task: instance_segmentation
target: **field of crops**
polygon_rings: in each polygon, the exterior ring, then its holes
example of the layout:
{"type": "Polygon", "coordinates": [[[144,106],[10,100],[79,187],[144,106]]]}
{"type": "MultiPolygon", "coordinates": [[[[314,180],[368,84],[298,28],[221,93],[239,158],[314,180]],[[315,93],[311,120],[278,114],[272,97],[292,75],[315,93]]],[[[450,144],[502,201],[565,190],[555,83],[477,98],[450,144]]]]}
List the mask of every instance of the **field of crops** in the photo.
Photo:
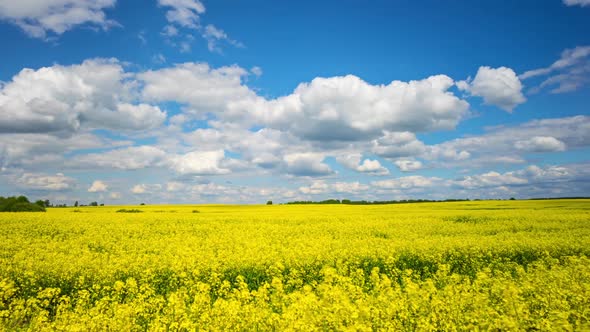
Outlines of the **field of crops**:
{"type": "Polygon", "coordinates": [[[0,213],[0,330],[75,330],[79,331],[212,330],[310,331],[337,330],[364,331],[387,330],[460,330],[489,329],[589,330],[590,322],[590,200],[555,200],[547,201],[496,201],[404,204],[372,206],[323,205],[257,206],[147,206],[125,207],[127,213],[120,207],[49,208],[47,213],[0,213]]]}

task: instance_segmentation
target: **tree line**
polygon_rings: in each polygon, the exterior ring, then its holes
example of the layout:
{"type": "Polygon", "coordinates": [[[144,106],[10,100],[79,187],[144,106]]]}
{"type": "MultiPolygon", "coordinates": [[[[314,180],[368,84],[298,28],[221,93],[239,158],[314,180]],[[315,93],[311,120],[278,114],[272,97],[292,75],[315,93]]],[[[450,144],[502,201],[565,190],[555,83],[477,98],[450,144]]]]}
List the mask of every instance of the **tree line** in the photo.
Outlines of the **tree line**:
{"type": "Polygon", "coordinates": [[[26,196],[17,196],[6,197],[0,196],[0,212],[45,212],[45,201],[39,200],[33,203],[32,204],[26,196]]]}
{"type": "Polygon", "coordinates": [[[365,200],[355,201],[347,199],[341,199],[343,200],[335,199],[327,199],[329,200],[315,201],[295,201],[284,203],[287,204],[336,204],[359,205],[370,205],[393,204],[418,203],[441,202],[451,202],[470,201],[470,199],[450,199],[440,200],[418,199],[390,200],[384,201],[369,201],[365,200]]]}

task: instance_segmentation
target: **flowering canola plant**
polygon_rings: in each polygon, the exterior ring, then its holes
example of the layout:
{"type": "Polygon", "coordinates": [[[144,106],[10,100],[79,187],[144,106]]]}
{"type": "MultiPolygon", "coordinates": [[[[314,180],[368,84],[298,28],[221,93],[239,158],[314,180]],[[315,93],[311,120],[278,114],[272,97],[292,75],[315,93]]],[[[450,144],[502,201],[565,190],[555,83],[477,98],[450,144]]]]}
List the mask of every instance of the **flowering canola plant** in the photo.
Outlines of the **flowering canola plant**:
{"type": "Polygon", "coordinates": [[[350,205],[297,205],[241,206],[219,205],[51,208],[45,213],[0,213],[0,330],[127,331],[225,331],[229,330],[288,331],[368,331],[385,330],[404,331],[477,330],[590,330],[590,200],[548,200],[544,201],[487,201],[354,206],[350,205]],[[116,213],[123,208],[142,211],[135,213],[116,213]]]}

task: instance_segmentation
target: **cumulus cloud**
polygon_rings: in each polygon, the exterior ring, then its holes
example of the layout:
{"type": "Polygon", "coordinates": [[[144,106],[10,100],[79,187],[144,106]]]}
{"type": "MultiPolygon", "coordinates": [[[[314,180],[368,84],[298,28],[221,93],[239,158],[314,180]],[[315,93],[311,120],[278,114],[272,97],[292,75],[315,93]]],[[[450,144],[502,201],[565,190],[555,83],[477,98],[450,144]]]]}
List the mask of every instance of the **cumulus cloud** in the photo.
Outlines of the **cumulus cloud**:
{"type": "Polygon", "coordinates": [[[389,174],[389,170],[380,164],[382,163],[377,160],[366,159],[362,160],[362,154],[358,153],[350,154],[338,157],[337,161],[348,168],[349,168],[358,172],[365,173],[373,175],[385,175],[389,174]]]}
{"type": "Polygon", "coordinates": [[[484,187],[495,187],[507,185],[523,185],[528,183],[527,179],[520,177],[512,172],[508,172],[503,174],[494,171],[478,175],[468,176],[461,179],[454,181],[453,184],[468,189],[484,187]]]}
{"type": "Polygon", "coordinates": [[[174,101],[189,105],[186,109],[186,113],[200,115],[209,113],[220,114],[224,113],[229,103],[254,97],[255,93],[242,84],[242,79],[248,75],[248,71],[238,66],[227,66],[214,69],[205,63],[184,63],[172,67],[138,74],[138,78],[143,82],[144,86],[142,92],[144,99],[156,101],[174,101]]]}
{"type": "Polygon", "coordinates": [[[77,156],[72,159],[68,166],[78,168],[110,168],[124,170],[134,170],[165,165],[167,154],[162,150],[156,147],[150,146],[138,146],[112,150],[101,153],[95,153],[77,156]]]}
{"type": "Polygon", "coordinates": [[[383,130],[396,131],[423,131],[453,129],[468,109],[468,104],[447,91],[453,84],[453,80],[444,75],[432,76],[423,80],[406,82],[394,81],[387,85],[372,85],[352,75],[341,77],[317,78],[308,83],[300,84],[292,95],[267,102],[265,106],[258,109],[258,114],[263,122],[274,128],[285,128],[304,139],[323,141],[354,141],[378,136],[383,130]]]}
{"type": "Polygon", "coordinates": [[[38,170],[53,166],[61,166],[65,163],[64,158],[64,154],[75,151],[90,149],[98,149],[131,144],[129,141],[121,140],[116,141],[88,133],[80,133],[74,136],[60,137],[48,134],[0,134],[0,166],[2,167],[34,169],[38,170]]]}
{"type": "Polygon", "coordinates": [[[66,176],[62,173],[56,173],[55,175],[51,175],[39,173],[25,173],[16,179],[16,184],[21,187],[28,189],[34,190],[49,191],[64,191],[73,189],[75,186],[75,180],[72,178],[66,176]]]}
{"type": "Polygon", "coordinates": [[[523,103],[527,100],[522,93],[522,84],[515,72],[511,69],[506,67],[492,68],[487,66],[483,66],[478,69],[477,74],[473,80],[469,79],[465,81],[457,82],[457,87],[461,90],[469,92],[473,96],[478,96],[483,98],[486,104],[496,105],[506,111],[511,112],[518,105],[523,103]]]}
{"type": "Polygon", "coordinates": [[[523,150],[531,152],[548,152],[563,151],[566,149],[566,145],[561,141],[553,137],[549,136],[536,136],[529,139],[517,141],[514,146],[518,149],[523,150]]]}
{"type": "Polygon", "coordinates": [[[485,196],[485,190],[492,190],[500,188],[529,197],[550,197],[554,195],[562,196],[564,192],[570,191],[571,192],[582,193],[589,189],[587,183],[587,178],[590,174],[589,169],[587,164],[571,164],[569,165],[550,165],[543,167],[531,165],[519,170],[502,173],[494,171],[481,174],[470,175],[456,180],[449,180],[449,184],[453,186],[468,190],[471,192],[479,192],[481,196],[485,196]]]}
{"type": "Polygon", "coordinates": [[[525,162],[521,156],[528,152],[534,152],[538,153],[562,151],[569,149],[580,149],[590,145],[590,116],[580,116],[537,120],[533,120],[522,124],[509,126],[501,126],[488,128],[484,134],[459,138],[429,146],[423,157],[429,160],[454,164],[458,163],[470,167],[480,167],[493,164],[512,164],[525,162]]]}
{"type": "Polygon", "coordinates": [[[292,153],[284,156],[283,160],[285,164],[286,170],[289,174],[300,176],[320,176],[332,174],[333,170],[328,165],[324,163],[325,155],[318,153],[292,153]]]}
{"type": "Polygon", "coordinates": [[[141,130],[153,128],[164,121],[166,114],[157,107],[144,104],[133,105],[126,102],[130,97],[131,84],[125,80],[125,73],[120,63],[116,60],[95,59],[84,61],[81,65],[44,67],[37,70],[25,69],[13,77],[11,81],[0,86],[0,109],[5,116],[0,119],[0,133],[45,133],[70,134],[84,127],[122,130],[141,130]]]}
{"type": "MultiPolygon", "coordinates": [[[[578,46],[572,49],[567,49],[562,52],[560,58],[548,67],[530,70],[518,76],[523,80],[538,77],[546,77],[540,84],[531,90],[531,92],[536,92],[546,87],[552,87],[551,93],[562,93],[574,91],[586,84],[590,81],[590,46],[578,46]]],[[[582,0],[578,3],[582,4],[582,0]]]]}
{"type": "Polygon", "coordinates": [[[418,170],[423,168],[423,163],[417,160],[404,159],[400,159],[402,160],[398,160],[394,161],[394,164],[398,167],[400,171],[405,172],[409,172],[418,170]]]}
{"type": "Polygon", "coordinates": [[[383,157],[392,159],[397,158],[418,156],[422,154],[426,151],[426,146],[420,141],[416,137],[414,133],[405,131],[407,132],[386,132],[379,138],[372,141],[372,151],[376,154],[383,157]]]}
{"type": "Polygon", "coordinates": [[[217,150],[215,151],[195,151],[185,154],[172,157],[169,162],[173,170],[179,174],[184,175],[218,175],[230,173],[230,170],[226,168],[222,165],[225,155],[223,150],[217,150]]]}
{"type": "Polygon", "coordinates": [[[108,187],[103,181],[97,180],[96,179],[88,189],[87,191],[90,192],[94,193],[99,192],[106,192],[108,189],[108,187]]]}
{"type": "Polygon", "coordinates": [[[186,63],[169,68],[137,74],[144,85],[142,93],[145,99],[153,101],[174,101],[184,104],[186,113],[201,117],[205,114],[214,114],[220,121],[238,123],[245,127],[261,125],[271,129],[286,131],[305,140],[318,141],[352,141],[378,137],[384,131],[427,131],[453,129],[467,111],[469,104],[448,91],[454,84],[453,80],[443,75],[433,76],[423,80],[406,82],[394,81],[387,85],[371,85],[353,75],[341,77],[317,78],[308,83],[302,83],[291,94],[273,99],[267,99],[258,95],[244,84],[244,80],[251,72],[237,66],[222,67],[214,69],[203,63],[186,63]]]}
{"type": "Polygon", "coordinates": [[[108,19],[106,15],[105,10],[114,6],[117,0],[30,0],[24,1],[0,0],[0,19],[10,22],[18,26],[28,35],[32,37],[45,39],[48,33],[59,35],[79,25],[88,24],[105,29],[118,25],[115,21],[108,19]]]}
{"type": "Polygon", "coordinates": [[[114,130],[145,130],[157,128],[163,124],[167,116],[166,112],[162,111],[159,107],[146,104],[136,104],[121,103],[116,106],[115,111],[107,112],[90,113],[85,117],[91,121],[94,126],[101,128],[108,128],[114,130]]]}

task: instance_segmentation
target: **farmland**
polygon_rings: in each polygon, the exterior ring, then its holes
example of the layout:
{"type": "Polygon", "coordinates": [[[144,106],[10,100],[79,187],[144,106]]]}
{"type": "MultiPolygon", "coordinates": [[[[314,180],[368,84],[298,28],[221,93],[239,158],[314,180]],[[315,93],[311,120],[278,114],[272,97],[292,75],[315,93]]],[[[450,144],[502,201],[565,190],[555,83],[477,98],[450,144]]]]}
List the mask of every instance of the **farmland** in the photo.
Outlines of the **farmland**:
{"type": "Polygon", "coordinates": [[[143,331],[148,330],[340,330],[363,331],[383,330],[520,329],[590,330],[590,200],[546,200],[542,201],[489,201],[358,206],[336,205],[285,205],[261,206],[199,205],[51,208],[45,213],[0,213],[0,329],[17,330],[143,331]]]}

